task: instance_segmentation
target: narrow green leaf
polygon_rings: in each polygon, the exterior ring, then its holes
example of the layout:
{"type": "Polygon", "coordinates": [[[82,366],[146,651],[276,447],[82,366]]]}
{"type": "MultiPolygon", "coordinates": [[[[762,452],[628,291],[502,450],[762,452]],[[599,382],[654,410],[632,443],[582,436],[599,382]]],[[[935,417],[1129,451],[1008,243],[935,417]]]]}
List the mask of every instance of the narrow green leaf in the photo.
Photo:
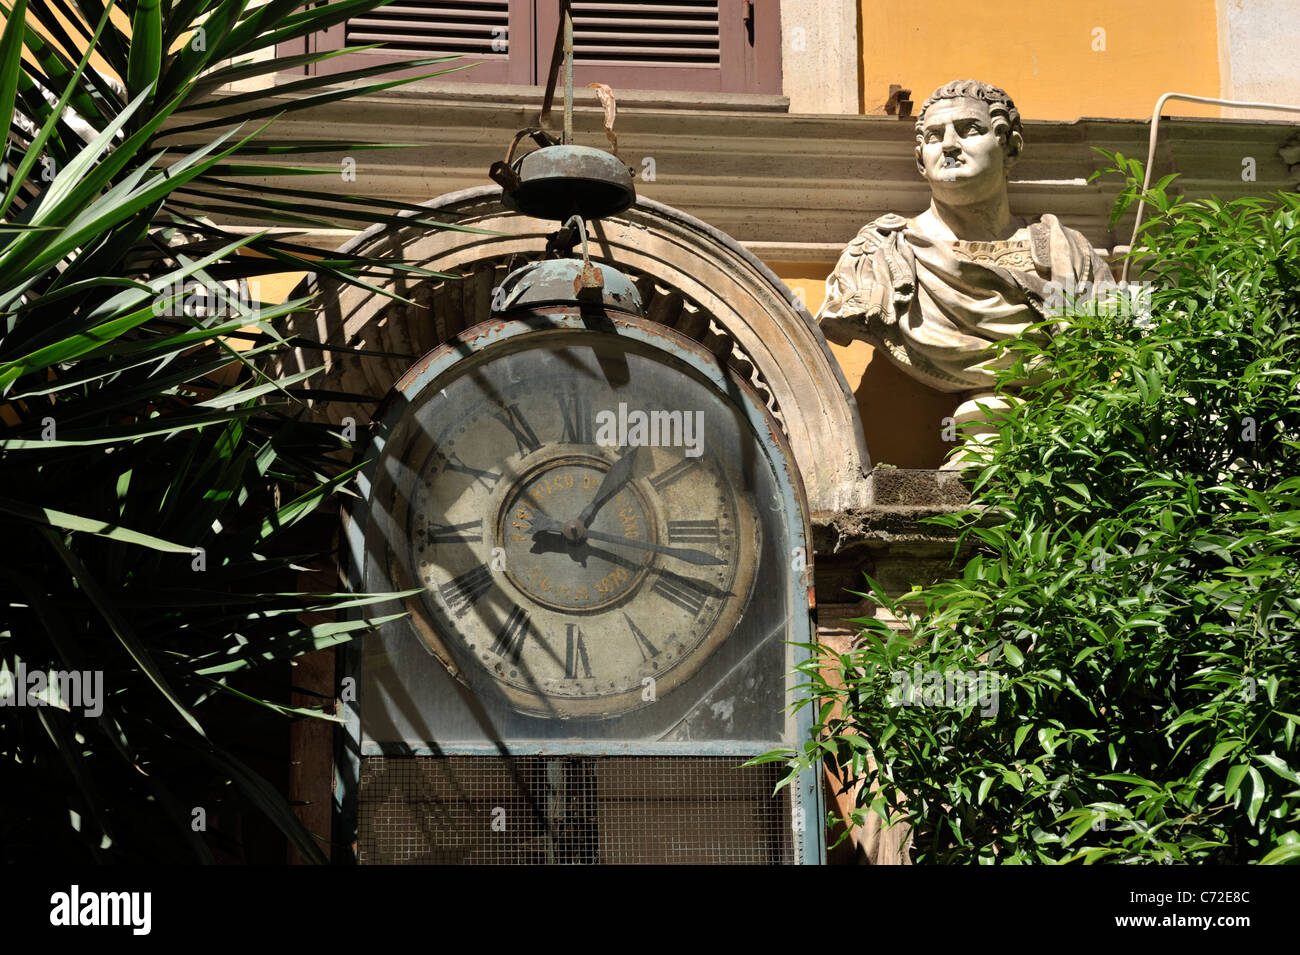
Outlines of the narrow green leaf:
{"type": "Polygon", "coordinates": [[[1032,724],[1025,724],[1018,728],[1014,736],[1013,749],[1013,754],[1018,754],[1021,747],[1025,739],[1034,728],[1032,724]]]}
{"type": "Polygon", "coordinates": [[[1268,767],[1279,776],[1288,781],[1300,784],[1300,775],[1289,768],[1285,761],[1274,755],[1268,754],[1256,754],[1256,759],[1268,767]]]}
{"type": "Polygon", "coordinates": [[[352,640],[357,635],[377,628],[388,622],[402,618],[408,615],[404,612],[372,618],[321,624],[310,628],[293,630],[280,637],[264,639],[258,647],[246,646],[238,648],[238,653],[219,655],[219,661],[195,669],[195,673],[206,676],[239,671],[263,663],[277,662],[287,656],[297,656],[352,640]]]}
{"type": "MultiPolygon", "coordinates": [[[[9,189],[0,205],[0,219],[5,217],[32,169],[36,163],[58,121],[77,87],[80,76],[85,70],[94,47],[93,42],[87,48],[63,93],[20,162],[9,189]]],[[[95,39],[99,38],[110,21],[109,16],[115,0],[110,0],[95,31],[95,39]]],[[[5,252],[0,252],[0,262],[4,261],[5,252]]]]}
{"type": "Polygon", "coordinates": [[[162,16],[158,0],[135,0],[128,60],[126,83],[129,97],[141,96],[153,91],[159,78],[162,58],[162,16]]]}
{"type": "MultiPolygon", "coordinates": [[[[26,0],[15,0],[13,10],[9,11],[3,34],[0,38],[0,115],[14,116],[14,106],[21,66],[21,57],[25,32],[26,0]]],[[[6,163],[10,146],[8,134],[5,136],[4,159],[6,163]]]]}
{"type": "Polygon", "coordinates": [[[1275,847],[1260,860],[1260,865],[1275,865],[1290,864],[1300,861],[1300,844],[1292,844],[1275,847]]]}
{"type": "Polygon", "coordinates": [[[41,508],[0,497],[0,512],[41,525],[88,533],[105,538],[145,547],[165,553],[191,553],[191,547],[166,541],[159,538],[105,522],[49,508],[41,508]]]}

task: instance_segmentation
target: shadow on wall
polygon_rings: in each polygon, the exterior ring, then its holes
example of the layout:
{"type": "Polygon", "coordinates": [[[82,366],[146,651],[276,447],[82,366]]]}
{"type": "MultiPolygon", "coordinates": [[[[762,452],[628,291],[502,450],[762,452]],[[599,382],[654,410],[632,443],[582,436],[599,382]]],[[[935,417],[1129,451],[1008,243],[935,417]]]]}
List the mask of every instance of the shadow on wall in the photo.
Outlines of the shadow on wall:
{"type": "MultiPolygon", "coordinates": [[[[944,418],[952,415],[959,402],[959,395],[939,392],[917,382],[865,342],[857,341],[846,347],[830,344],[830,351],[837,361],[856,399],[868,451],[873,465],[887,464],[902,468],[939,468],[953,445],[942,440],[944,418]]],[[[805,303],[810,313],[815,315],[822,304],[829,264],[812,263],[770,262],[769,266],[805,303]]]]}
{"type": "Polygon", "coordinates": [[[856,342],[846,349],[832,344],[831,349],[844,371],[859,407],[867,447],[874,465],[889,464],[902,468],[939,468],[954,445],[943,440],[944,418],[952,415],[962,396],[936,391],[914,380],[896,366],[884,355],[862,342],[856,342]]]}

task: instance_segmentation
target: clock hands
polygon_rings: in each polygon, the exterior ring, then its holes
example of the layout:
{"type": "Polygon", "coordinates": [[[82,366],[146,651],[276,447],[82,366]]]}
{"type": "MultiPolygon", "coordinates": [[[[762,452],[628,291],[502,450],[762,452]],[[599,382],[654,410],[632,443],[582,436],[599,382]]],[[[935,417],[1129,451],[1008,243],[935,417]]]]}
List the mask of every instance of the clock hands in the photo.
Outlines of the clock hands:
{"type": "Polygon", "coordinates": [[[596,547],[584,540],[579,546],[575,547],[563,542],[561,531],[557,526],[534,531],[535,537],[531,553],[535,554],[550,553],[567,553],[569,557],[585,568],[589,557],[596,557],[609,563],[634,572],[640,570],[642,566],[634,560],[619,554],[596,547]],[[550,542],[551,536],[562,540],[554,544],[550,542]]]}
{"type": "Polygon", "coordinates": [[[534,537],[543,533],[560,534],[569,544],[577,544],[590,540],[623,545],[678,559],[696,565],[722,565],[727,562],[701,550],[652,544],[628,538],[591,530],[588,525],[603,506],[619,492],[631,477],[638,447],[634,445],[630,447],[604,475],[592,499],[577,518],[562,523],[544,514],[534,522],[532,533],[534,537]]]}
{"type": "Polygon", "coordinates": [[[659,545],[588,530],[584,536],[589,539],[623,545],[676,558],[695,565],[724,565],[725,561],[705,552],[691,549],[659,545]]]}
{"type": "Polygon", "coordinates": [[[631,476],[635,457],[639,446],[633,444],[606,473],[591,501],[576,519],[584,527],[589,524],[604,504],[618,493],[631,476]]]}
{"type": "Polygon", "coordinates": [[[571,537],[571,522],[561,523],[553,519],[546,518],[535,521],[532,531],[533,537],[545,533],[561,535],[572,543],[579,543],[584,540],[592,540],[623,545],[676,558],[695,565],[723,565],[725,561],[705,552],[692,549],[652,544],[584,528],[576,538],[571,537]]]}

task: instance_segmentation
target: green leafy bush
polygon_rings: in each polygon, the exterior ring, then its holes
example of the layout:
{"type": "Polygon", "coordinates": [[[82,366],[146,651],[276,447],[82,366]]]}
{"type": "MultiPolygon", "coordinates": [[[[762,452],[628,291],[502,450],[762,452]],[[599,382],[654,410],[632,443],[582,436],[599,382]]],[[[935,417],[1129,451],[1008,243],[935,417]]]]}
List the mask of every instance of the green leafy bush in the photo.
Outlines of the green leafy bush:
{"type": "MultiPolygon", "coordinates": [[[[802,752],[784,753],[795,769],[826,755],[847,783],[863,779],[852,824],[872,813],[912,826],[914,860],[935,863],[1121,862],[1126,863],[1268,863],[1300,860],[1300,754],[1295,743],[1300,714],[1300,326],[1300,196],[1191,202],[1166,195],[1167,180],[1143,196],[1153,211],[1142,231],[1150,310],[1079,306],[1068,309],[1064,327],[1042,348],[1018,342],[1021,377],[1028,361],[1049,361],[1054,374],[1022,393],[1029,400],[1008,414],[987,464],[978,473],[971,510],[938,520],[978,547],[958,575],[894,604],[872,584],[874,599],[906,621],[910,635],[868,618],[854,650],[839,655],[824,648],[802,669],[814,697],[824,702],[819,727],[802,752]],[[958,672],[999,691],[977,699],[958,672]]],[[[1118,169],[1129,177],[1115,217],[1139,196],[1140,164],[1115,155],[1118,169]]]]}

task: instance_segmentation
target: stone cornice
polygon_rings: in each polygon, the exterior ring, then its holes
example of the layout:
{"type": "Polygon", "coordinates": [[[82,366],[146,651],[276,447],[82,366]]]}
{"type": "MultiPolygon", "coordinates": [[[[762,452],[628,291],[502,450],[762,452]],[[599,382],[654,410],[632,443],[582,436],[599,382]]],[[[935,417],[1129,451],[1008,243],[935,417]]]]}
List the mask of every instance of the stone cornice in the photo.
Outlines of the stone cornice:
{"type": "MultiPolygon", "coordinates": [[[[882,116],[794,114],[735,108],[709,97],[674,94],[670,106],[630,96],[619,109],[616,125],[621,156],[637,171],[639,193],[692,214],[746,244],[754,243],[770,261],[804,251],[803,261],[826,261],[867,221],[887,211],[915,214],[928,204],[928,191],[914,168],[912,122],[882,116]],[[654,181],[639,178],[653,160],[654,181]]],[[[537,121],[537,105],[458,98],[452,92],[412,89],[390,91],[281,117],[266,135],[292,140],[326,135],[343,140],[411,143],[413,148],[356,154],[356,185],[336,179],[342,189],[412,202],[487,183],[488,165],[503,156],[511,134],[537,121]]],[[[1034,216],[1051,210],[1103,249],[1128,240],[1124,222],[1112,232],[1107,219],[1120,183],[1114,177],[1088,184],[1088,178],[1107,163],[1092,147],[1145,157],[1149,124],[1133,120],[1085,119],[1071,122],[1025,122],[1026,156],[1014,169],[1011,190],[1012,212],[1034,216]]],[[[1163,120],[1156,171],[1179,171],[1178,186],[1191,195],[1214,194],[1224,199],[1296,188],[1276,149],[1296,128],[1287,122],[1189,118],[1163,120]],[[1243,159],[1254,158],[1256,181],[1242,182],[1243,159]]],[[[600,112],[580,99],[574,116],[578,142],[605,145],[600,112]]],[[[215,107],[186,113],[174,126],[237,111],[215,107]]],[[[292,185],[328,186],[328,178],[294,177],[292,185]]],[[[341,154],[317,160],[326,167],[342,160],[341,154]]],[[[181,142],[198,142],[203,133],[176,137],[181,142]]]]}

